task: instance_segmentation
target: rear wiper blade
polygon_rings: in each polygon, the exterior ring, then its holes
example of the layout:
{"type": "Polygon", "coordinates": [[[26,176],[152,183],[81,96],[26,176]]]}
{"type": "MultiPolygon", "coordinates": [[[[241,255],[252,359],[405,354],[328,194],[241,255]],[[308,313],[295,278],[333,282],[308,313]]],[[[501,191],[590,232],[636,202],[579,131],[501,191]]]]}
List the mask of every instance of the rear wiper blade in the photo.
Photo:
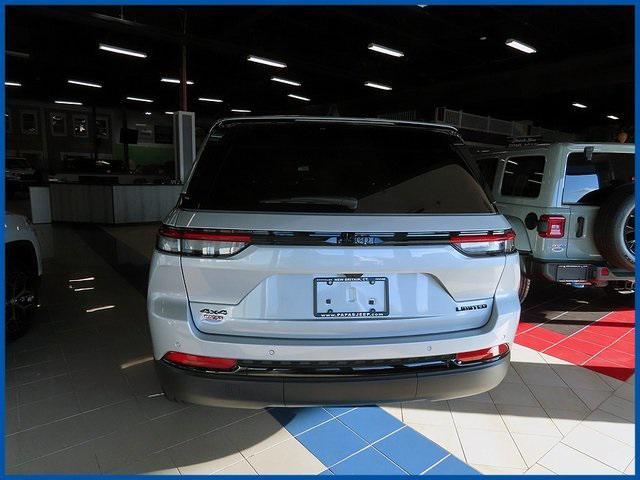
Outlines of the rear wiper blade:
{"type": "Polygon", "coordinates": [[[358,200],[353,197],[325,196],[299,196],[301,197],[278,198],[260,200],[260,203],[267,204],[282,204],[286,203],[293,204],[307,204],[330,205],[337,205],[346,207],[352,210],[356,210],[358,206],[358,200]]]}

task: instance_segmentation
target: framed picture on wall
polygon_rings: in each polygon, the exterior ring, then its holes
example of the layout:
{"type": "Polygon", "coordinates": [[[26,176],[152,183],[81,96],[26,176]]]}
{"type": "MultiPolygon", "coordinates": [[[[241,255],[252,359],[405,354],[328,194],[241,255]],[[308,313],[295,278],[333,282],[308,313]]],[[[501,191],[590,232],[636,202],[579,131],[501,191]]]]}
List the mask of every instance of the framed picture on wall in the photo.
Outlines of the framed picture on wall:
{"type": "Polygon", "coordinates": [[[52,136],[67,136],[66,114],[61,112],[50,112],[49,116],[51,131],[52,136]]]}
{"type": "Polygon", "coordinates": [[[102,139],[108,139],[110,135],[109,117],[102,115],[96,115],[96,137],[102,139]]]}
{"type": "Polygon", "coordinates": [[[22,134],[27,135],[36,135],[39,133],[38,124],[38,118],[37,111],[33,110],[22,110],[20,113],[20,118],[21,130],[22,134]]]}
{"type": "Polygon", "coordinates": [[[88,137],[88,119],[87,115],[81,114],[74,114],[72,117],[73,137],[88,137]]]}

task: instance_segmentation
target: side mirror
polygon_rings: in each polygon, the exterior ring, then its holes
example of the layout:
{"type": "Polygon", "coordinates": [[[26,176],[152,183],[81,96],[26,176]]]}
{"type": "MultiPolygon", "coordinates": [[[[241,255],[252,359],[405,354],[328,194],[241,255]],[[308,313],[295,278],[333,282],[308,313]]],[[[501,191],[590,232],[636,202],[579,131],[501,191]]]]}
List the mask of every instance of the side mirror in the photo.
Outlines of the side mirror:
{"type": "Polygon", "coordinates": [[[585,156],[587,162],[591,163],[593,159],[594,147],[592,146],[588,146],[584,148],[584,152],[585,156]]]}

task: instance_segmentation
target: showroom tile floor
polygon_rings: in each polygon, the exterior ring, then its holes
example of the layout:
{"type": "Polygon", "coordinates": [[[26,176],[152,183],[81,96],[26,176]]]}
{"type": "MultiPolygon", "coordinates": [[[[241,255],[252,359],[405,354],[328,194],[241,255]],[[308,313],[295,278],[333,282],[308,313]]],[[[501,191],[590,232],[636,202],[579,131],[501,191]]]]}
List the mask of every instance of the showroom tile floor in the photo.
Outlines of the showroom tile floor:
{"type": "MultiPolygon", "coordinates": [[[[548,349],[514,344],[511,369],[505,381],[491,392],[470,398],[436,403],[418,401],[380,407],[247,410],[210,408],[177,404],[164,400],[153,371],[144,297],[147,260],[152,249],[155,227],[143,226],[102,229],[40,226],[39,231],[46,254],[42,307],[30,333],[6,348],[6,467],[8,473],[168,473],[172,474],[297,473],[320,474],[363,473],[532,473],[583,474],[634,473],[634,375],[618,356],[609,361],[625,371],[625,381],[556,356],[548,349]]],[[[606,300],[597,292],[543,287],[535,290],[523,318],[523,325],[546,323],[537,327],[569,337],[601,320],[609,322],[606,300]]],[[[616,328],[632,328],[633,317],[625,312],[616,328]]],[[[629,298],[613,304],[617,312],[628,311],[629,298]]],[[[620,352],[631,355],[634,349],[625,346],[620,352]]],[[[567,341],[555,336],[555,342],[567,341]]]]}

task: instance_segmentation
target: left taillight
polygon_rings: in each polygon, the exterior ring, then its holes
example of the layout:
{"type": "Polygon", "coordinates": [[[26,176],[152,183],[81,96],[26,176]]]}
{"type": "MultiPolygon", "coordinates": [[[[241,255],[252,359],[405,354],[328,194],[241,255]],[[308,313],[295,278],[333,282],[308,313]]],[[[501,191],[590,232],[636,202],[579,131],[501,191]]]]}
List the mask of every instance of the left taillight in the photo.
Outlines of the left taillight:
{"type": "Polygon", "coordinates": [[[180,229],[163,225],[158,232],[156,246],[158,250],[170,253],[177,253],[186,255],[212,257],[224,257],[233,255],[239,252],[248,246],[251,242],[251,236],[247,234],[237,233],[217,232],[205,231],[194,229],[180,229]]]}
{"type": "Polygon", "coordinates": [[[485,234],[461,234],[451,236],[450,241],[453,246],[464,254],[472,256],[477,256],[503,254],[511,253],[515,251],[515,233],[511,230],[497,232],[492,232],[485,234]]]}
{"type": "Polygon", "coordinates": [[[163,356],[163,360],[164,360],[175,365],[194,368],[199,368],[217,371],[232,371],[236,369],[238,364],[237,360],[226,358],[211,357],[184,353],[180,352],[170,351],[163,356]]]}

